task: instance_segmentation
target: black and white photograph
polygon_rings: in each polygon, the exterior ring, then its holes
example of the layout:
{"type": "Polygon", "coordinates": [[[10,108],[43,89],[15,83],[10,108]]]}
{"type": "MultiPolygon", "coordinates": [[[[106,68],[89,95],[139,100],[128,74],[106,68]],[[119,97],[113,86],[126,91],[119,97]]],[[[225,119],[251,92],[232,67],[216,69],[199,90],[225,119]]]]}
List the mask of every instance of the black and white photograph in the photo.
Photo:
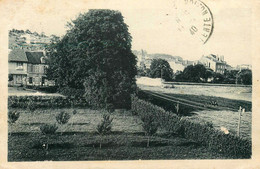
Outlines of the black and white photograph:
{"type": "MultiPolygon", "coordinates": [[[[256,151],[259,142],[258,111],[259,81],[253,74],[258,74],[257,63],[259,56],[255,50],[256,40],[260,38],[255,36],[257,21],[260,15],[255,9],[258,3],[254,1],[194,0],[133,1],[104,0],[88,1],[81,0],[73,1],[26,0],[22,1],[0,1],[1,19],[5,31],[1,31],[1,91],[1,138],[1,151],[5,155],[0,159],[5,162],[0,168],[11,168],[8,164],[15,164],[15,168],[27,168],[26,162],[39,162],[37,168],[46,163],[52,168],[55,162],[91,162],[101,164],[106,168],[106,162],[133,162],[136,168],[143,167],[137,162],[150,162],[161,167],[174,168],[166,162],[178,162],[179,168],[229,168],[221,161],[234,162],[233,168],[260,168],[260,163],[253,163],[259,156],[256,151]],[[209,160],[214,160],[216,165],[218,161],[222,166],[211,166],[209,160]],[[184,164],[190,160],[195,161],[197,165],[184,164]],[[209,162],[198,166],[200,160],[209,162]]],[[[129,165],[121,164],[121,168],[125,168],[129,165]]]]}

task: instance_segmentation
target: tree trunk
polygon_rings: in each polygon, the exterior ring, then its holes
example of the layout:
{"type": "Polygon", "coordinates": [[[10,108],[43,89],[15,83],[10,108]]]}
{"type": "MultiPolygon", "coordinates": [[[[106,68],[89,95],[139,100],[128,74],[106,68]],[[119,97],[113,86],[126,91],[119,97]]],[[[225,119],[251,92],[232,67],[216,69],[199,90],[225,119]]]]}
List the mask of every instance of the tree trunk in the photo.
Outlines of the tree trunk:
{"type": "Polygon", "coordinates": [[[148,148],[149,146],[149,137],[148,135],[147,146],[148,148]]]}
{"type": "Polygon", "coordinates": [[[100,144],[99,148],[101,149],[102,145],[102,136],[100,136],[100,144]]]}

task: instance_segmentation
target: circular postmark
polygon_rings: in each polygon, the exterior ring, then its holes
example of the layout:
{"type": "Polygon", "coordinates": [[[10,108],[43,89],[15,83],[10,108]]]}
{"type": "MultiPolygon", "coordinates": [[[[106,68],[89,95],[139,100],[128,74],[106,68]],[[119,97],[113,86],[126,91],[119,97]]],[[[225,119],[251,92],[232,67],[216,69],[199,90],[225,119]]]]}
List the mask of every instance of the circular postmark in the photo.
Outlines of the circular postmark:
{"type": "Polygon", "coordinates": [[[192,36],[200,41],[204,44],[208,41],[213,32],[214,24],[213,20],[213,16],[210,10],[204,3],[199,0],[175,0],[174,3],[175,14],[176,18],[175,19],[179,26],[178,29],[179,31],[183,31],[188,33],[192,36]]]}

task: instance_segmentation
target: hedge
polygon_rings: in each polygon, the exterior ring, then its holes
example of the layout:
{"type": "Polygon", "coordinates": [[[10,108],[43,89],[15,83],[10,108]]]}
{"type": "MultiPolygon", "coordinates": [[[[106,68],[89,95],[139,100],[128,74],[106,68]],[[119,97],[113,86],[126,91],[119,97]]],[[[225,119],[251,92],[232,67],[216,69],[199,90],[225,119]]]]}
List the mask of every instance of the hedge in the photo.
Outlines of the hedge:
{"type": "Polygon", "coordinates": [[[29,108],[31,104],[32,106],[36,108],[56,108],[75,107],[87,107],[89,106],[85,99],[83,98],[61,97],[63,96],[8,96],[8,107],[11,108],[29,108]]]}
{"type": "Polygon", "coordinates": [[[156,114],[158,123],[161,129],[165,130],[171,133],[177,133],[188,139],[195,141],[205,146],[210,150],[226,155],[233,158],[251,158],[252,150],[252,144],[250,140],[246,139],[233,135],[224,133],[218,130],[214,129],[210,123],[204,122],[195,122],[188,119],[184,119],[170,112],[166,111],[162,108],[140,99],[136,96],[132,96],[132,112],[140,116],[144,116],[147,114],[152,113],[156,114]]]}

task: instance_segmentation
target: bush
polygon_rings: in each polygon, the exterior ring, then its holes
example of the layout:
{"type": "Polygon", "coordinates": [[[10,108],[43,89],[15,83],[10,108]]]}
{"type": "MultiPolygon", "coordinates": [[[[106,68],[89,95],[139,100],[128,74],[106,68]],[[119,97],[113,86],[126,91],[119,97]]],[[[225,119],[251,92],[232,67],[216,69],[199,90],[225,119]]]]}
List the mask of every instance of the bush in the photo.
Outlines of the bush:
{"type": "Polygon", "coordinates": [[[73,110],[72,114],[73,112],[73,115],[77,114],[77,110],[73,110]]]}
{"type": "Polygon", "coordinates": [[[58,128],[56,125],[57,124],[43,124],[45,125],[41,125],[40,128],[40,129],[42,133],[43,134],[47,135],[48,134],[54,134],[58,128]]]}
{"type": "Polygon", "coordinates": [[[61,112],[58,114],[57,113],[56,119],[59,124],[65,124],[69,121],[70,117],[71,117],[69,113],[63,111],[61,112]]]}
{"type": "Polygon", "coordinates": [[[19,119],[20,115],[20,113],[15,111],[8,111],[8,122],[10,123],[14,123],[19,119]]]}
{"type": "Polygon", "coordinates": [[[222,132],[213,128],[211,123],[204,122],[196,122],[178,117],[178,116],[166,111],[163,109],[148,102],[138,99],[135,95],[132,98],[132,111],[141,117],[147,115],[148,113],[152,113],[156,115],[156,119],[158,124],[160,128],[165,130],[171,133],[176,133],[180,134],[184,137],[190,139],[199,143],[206,146],[210,150],[230,156],[234,158],[250,158],[252,153],[252,144],[250,140],[245,139],[229,134],[225,134],[222,132]]]}

